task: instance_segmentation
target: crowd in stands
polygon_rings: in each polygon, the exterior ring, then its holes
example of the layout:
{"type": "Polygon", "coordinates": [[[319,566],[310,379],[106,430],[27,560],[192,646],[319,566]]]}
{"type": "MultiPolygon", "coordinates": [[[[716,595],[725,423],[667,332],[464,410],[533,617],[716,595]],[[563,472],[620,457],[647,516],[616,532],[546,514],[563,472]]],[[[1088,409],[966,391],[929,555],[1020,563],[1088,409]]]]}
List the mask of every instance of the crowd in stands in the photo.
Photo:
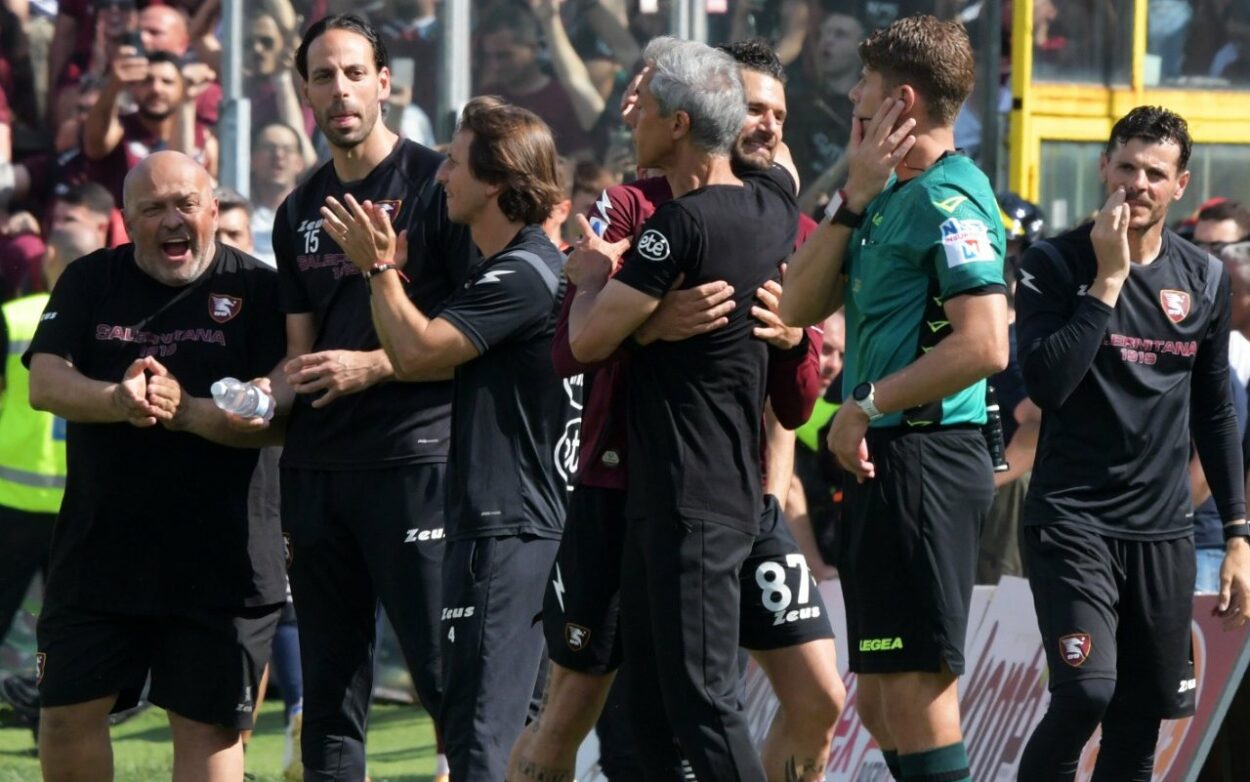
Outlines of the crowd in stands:
{"type": "MultiPolygon", "coordinates": [[[[0,7],[0,292],[6,297],[43,288],[37,264],[50,231],[53,200],[88,181],[105,187],[119,210],[124,173],[153,150],[187,151],[217,176],[221,157],[222,3],[218,0],[69,0],[37,2],[5,0],[0,7]]],[[[605,186],[634,178],[632,142],[617,110],[623,92],[639,66],[641,47],[653,36],[671,31],[670,0],[471,0],[472,94],[495,94],[538,113],[555,130],[573,213],[583,210],[605,186]]],[[[348,11],[364,14],[380,28],[392,59],[387,124],[402,135],[434,147],[448,135],[438,96],[444,79],[441,0],[375,0],[361,4],[332,0],[260,0],[243,3],[243,77],[250,110],[252,226],[258,256],[271,262],[270,229],[274,211],[303,175],[328,158],[293,63],[301,31],[325,14],[348,11]]],[[[848,3],[829,0],[732,0],[708,11],[708,39],[713,43],[760,35],[770,41],[786,66],[791,108],[785,130],[803,181],[805,211],[814,212],[839,178],[850,125],[848,91],[858,78],[857,44],[866,33],[903,15],[924,11],[974,24],[984,4],[953,0],[848,3]]],[[[108,232],[111,246],[127,240],[115,213],[108,232]]]]}

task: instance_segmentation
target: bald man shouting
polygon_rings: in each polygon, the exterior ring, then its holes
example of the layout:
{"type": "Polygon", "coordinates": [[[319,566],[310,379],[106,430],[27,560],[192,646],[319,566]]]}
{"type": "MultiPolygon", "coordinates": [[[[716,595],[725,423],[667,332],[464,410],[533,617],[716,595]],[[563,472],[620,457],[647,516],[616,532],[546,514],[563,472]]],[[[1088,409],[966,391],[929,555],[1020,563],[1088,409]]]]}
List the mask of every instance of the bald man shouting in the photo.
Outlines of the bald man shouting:
{"type": "Polygon", "coordinates": [[[215,240],[218,208],[208,173],[182,153],[165,151],[148,157],[126,176],[123,213],[132,244],[94,252],[68,267],[55,287],[23,362],[30,368],[30,403],[65,420],[68,476],[52,546],[44,607],[38,623],[38,675],[41,700],[40,758],[45,781],[112,780],[107,714],[134,706],[150,673],[150,701],[168,710],[174,746],[174,781],[241,780],[244,762],[238,732],[252,726],[253,694],[267,659],[284,592],[282,543],[277,522],[248,522],[247,489],[259,446],[276,437],[276,431],[237,432],[210,399],[210,384],[225,376],[251,378],[264,374],[283,353],[286,337],[277,304],[276,275],[257,260],[215,240]]]}

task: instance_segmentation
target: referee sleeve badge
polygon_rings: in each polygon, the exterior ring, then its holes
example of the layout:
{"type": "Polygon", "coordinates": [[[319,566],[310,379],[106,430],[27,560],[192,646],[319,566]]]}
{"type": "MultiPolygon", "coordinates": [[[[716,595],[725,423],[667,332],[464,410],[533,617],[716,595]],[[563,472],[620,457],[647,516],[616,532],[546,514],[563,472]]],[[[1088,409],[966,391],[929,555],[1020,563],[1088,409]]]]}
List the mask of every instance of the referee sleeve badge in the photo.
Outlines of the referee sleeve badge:
{"type": "Polygon", "coordinates": [[[996,261],[998,257],[991,242],[988,229],[984,222],[976,219],[967,219],[961,220],[953,217],[944,221],[940,226],[941,238],[949,268],[956,268],[968,263],[996,261]]]}

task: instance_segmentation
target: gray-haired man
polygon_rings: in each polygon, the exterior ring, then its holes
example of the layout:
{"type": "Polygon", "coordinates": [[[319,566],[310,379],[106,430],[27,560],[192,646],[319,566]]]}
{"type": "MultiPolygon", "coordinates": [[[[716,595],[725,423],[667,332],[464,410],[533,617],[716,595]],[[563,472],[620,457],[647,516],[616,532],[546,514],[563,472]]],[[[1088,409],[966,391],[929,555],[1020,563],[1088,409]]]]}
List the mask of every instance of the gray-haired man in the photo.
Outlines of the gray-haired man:
{"type": "Polygon", "coordinates": [[[658,208],[612,281],[610,255],[622,246],[605,244],[588,230],[565,269],[580,291],[570,313],[570,345],[575,358],[586,363],[607,358],[656,309],[662,296],[684,275],[683,288],[723,279],[734,288],[736,304],[726,327],[679,342],[656,342],[634,352],[630,365],[628,520],[621,590],[625,656],[630,662],[630,709],[648,779],[671,774],[680,748],[701,780],[764,780],[738,701],[739,569],[755,538],[762,507],[759,444],[767,359],[767,344],[752,337],[751,301],[757,288],[774,277],[793,244],[797,213],[794,178],[779,166],[739,179],[732,171],[729,154],[745,120],[745,97],[737,63],[727,55],[699,44],[659,37],[643,53],[649,67],[640,84],[635,141],[640,166],[664,170],[676,197],[658,208]]]}

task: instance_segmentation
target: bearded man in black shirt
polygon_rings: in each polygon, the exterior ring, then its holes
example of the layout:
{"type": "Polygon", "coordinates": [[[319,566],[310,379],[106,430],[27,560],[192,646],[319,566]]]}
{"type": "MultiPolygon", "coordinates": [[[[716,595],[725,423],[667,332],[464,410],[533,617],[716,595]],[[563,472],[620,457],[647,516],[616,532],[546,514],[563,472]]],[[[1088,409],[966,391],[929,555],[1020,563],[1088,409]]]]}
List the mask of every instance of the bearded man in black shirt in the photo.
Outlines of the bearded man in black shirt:
{"type": "Polygon", "coordinates": [[[451,776],[459,782],[495,782],[504,778],[509,749],[522,729],[544,649],[542,627],[533,620],[541,613],[545,585],[563,532],[567,488],[556,463],[559,444],[581,395],[555,374],[550,346],[563,297],[562,255],[542,231],[542,223],[562,196],[556,181],[555,145],[549,129],[535,114],[489,97],[469,101],[438,175],[451,221],[468,227],[483,259],[469,268],[465,281],[440,307],[409,299],[400,267],[413,265],[412,233],[398,236],[380,204],[330,198],[323,213],[327,230],[371,284],[373,321],[398,378],[410,379],[454,378],[452,440],[446,507],[448,538],[443,574],[442,644],[445,693],[438,721],[446,741],[451,776]]]}
{"type": "Polygon", "coordinates": [[[252,728],[253,696],[266,662],[284,593],[280,531],[276,522],[249,520],[246,494],[258,451],[274,434],[237,432],[210,399],[210,384],[224,376],[251,377],[264,372],[282,354],[283,328],[277,309],[276,276],[258,260],[215,241],[217,206],[208,172],[184,154],[165,150],[146,158],[126,178],[124,214],[134,244],[94,252],[71,265],[59,280],[24,359],[30,368],[30,403],[67,421],[67,485],[53,540],[45,600],[38,627],[38,677],[42,702],[40,754],[44,780],[112,778],[107,715],[134,706],[150,673],[150,700],[169,712],[178,775],[223,782],[243,778],[240,731],[252,728]]]}
{"type": "Polygon", "coordinates": [[[1166,229],[1167,208],[1184,194],[1191,143],[1185,119],[1165,109],[1139,106],[1115,124],[1099,165],[1109,198],[1093,223],[1032,246],[1022,258],[1016,294],[1020,352],[1028,393],[1043,411],[1037,457],[1024,510],[1024,556],[1050,670],[1051,702],[1022,756],[1021,782],[1073,780],[1083,744],[1101,722],[1103,732],[1094,780],[1150,780],[1161,719],[1192,715],[1196,688],[1189,644],[1194,580],[1193,513],[1186,467],[1192,434],[1223,522],[1227,546],[1217,607],[1226,630],[1242,627],[1250,616],[1250,550],[1238,429],[1228,384],[1229,278],[1221,263],[1166,229]]]}
{"type": "Polygon", "coordinates": [[[386,48],[375,30],[355,15],[326,17],[309,28],[297,52],[296,66],[305,82],[305,93],[333,156],[288,197],[275,216],[273,244],[278,266],[280,305],[287,318],[287,358],[270,375],[280,411],[291,409],[281,468],[281,514],[290,545],[290,582],[297,612],[305,690],[301,744],[306,777],[319,780],[358,780],[365,776],[365,732],[372,687],[376,613],[379,600],[391,620],[420,700],[429,712],[437,715],[442,701],[438,630],[444,531],[444,476],[450,437],[451,384],[444,377],[416,383],[400,382],[373,328],[364,278],[323,227],[321,212],[327,198],[347,194],[376,203],[411,237],[408,294],[426,307],[442,302],[461,278],[471,250],[467,232],[449,223],[435,173],[442,159],[436,152],[394,135],[378,118],[390,87],[386,48]]]}

